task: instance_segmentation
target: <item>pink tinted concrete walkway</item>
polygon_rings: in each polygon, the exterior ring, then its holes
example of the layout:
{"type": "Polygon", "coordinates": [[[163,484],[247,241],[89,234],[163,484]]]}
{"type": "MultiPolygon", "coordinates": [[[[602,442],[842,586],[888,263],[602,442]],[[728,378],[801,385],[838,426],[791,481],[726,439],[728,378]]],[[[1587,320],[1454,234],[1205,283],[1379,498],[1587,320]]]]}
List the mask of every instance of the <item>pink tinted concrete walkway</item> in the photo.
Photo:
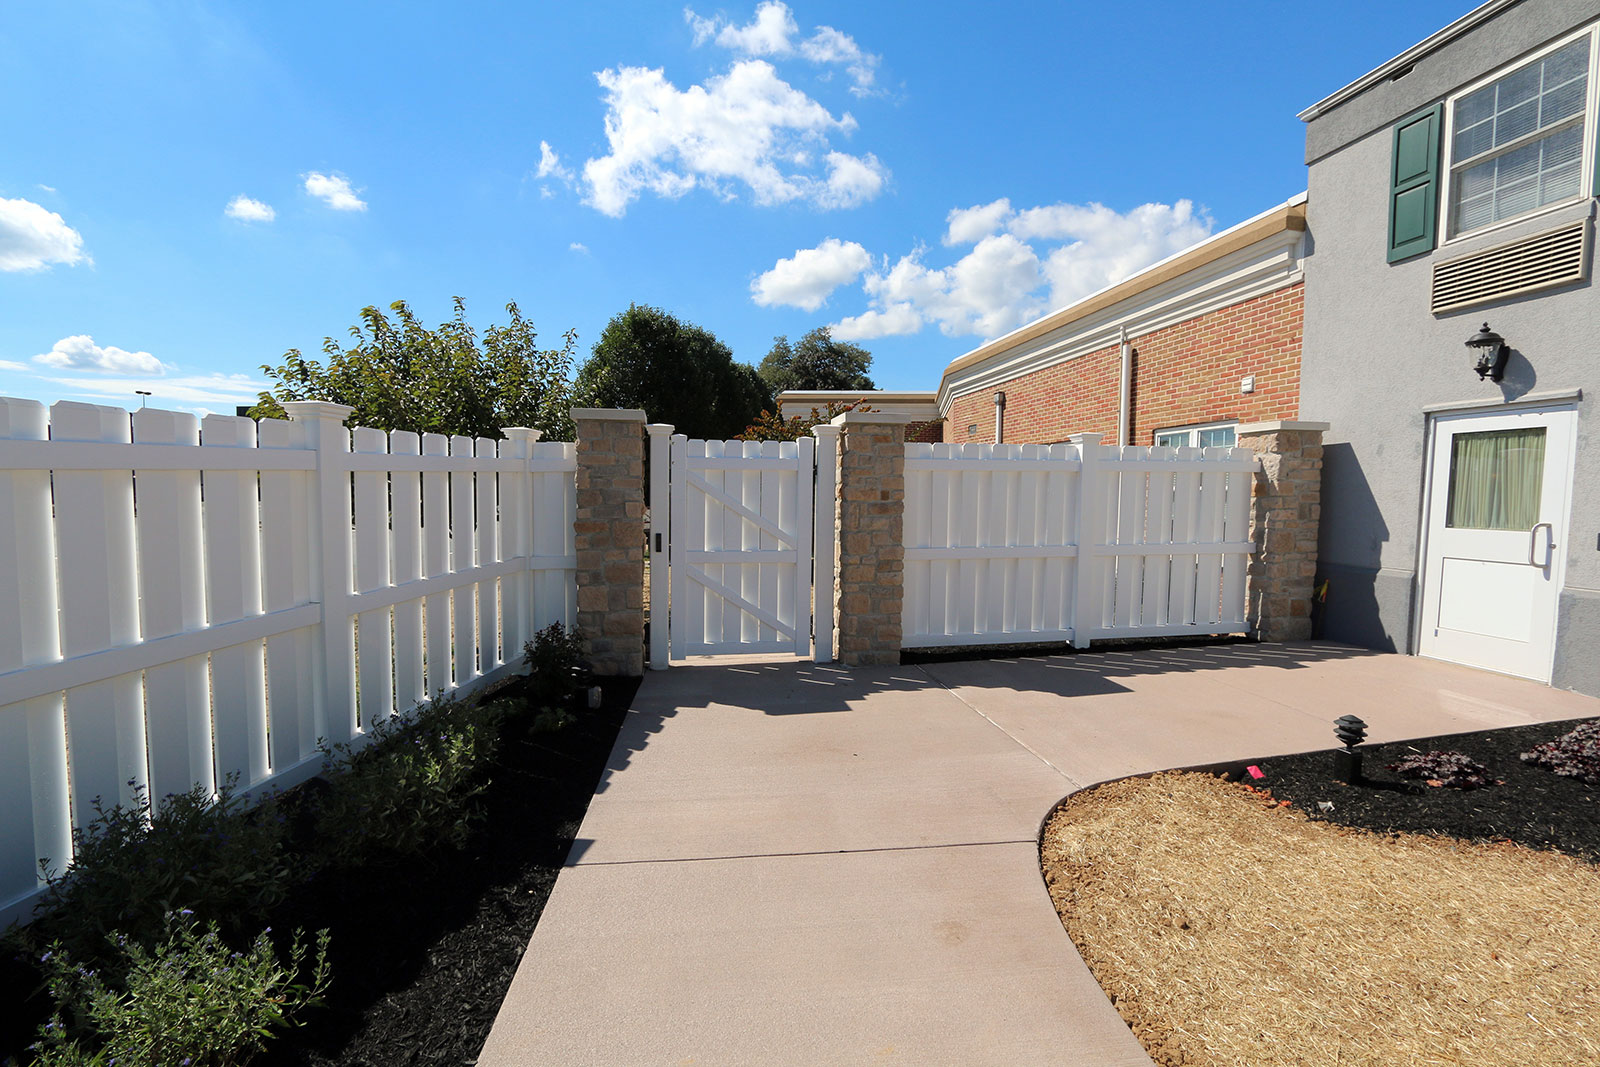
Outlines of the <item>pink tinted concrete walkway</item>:
{"type": "Polygon", "coordinates": [[[1146,1065],[1150,1063],[1084,967],[1055,915],[1039,874],[1036,837],[1040,820],[1061,796],[1097,781],[1156,769],[1330,747],[1332,719],[1350,711],[1368,720],[1375,741],[1600,715],[1600,701],[1433,661],[1311,644],[1209,646],[847,671],[798,661],[682,667],[647,677],[479,1062],[484,1065],[1027,1064],[1146,1065]]]}

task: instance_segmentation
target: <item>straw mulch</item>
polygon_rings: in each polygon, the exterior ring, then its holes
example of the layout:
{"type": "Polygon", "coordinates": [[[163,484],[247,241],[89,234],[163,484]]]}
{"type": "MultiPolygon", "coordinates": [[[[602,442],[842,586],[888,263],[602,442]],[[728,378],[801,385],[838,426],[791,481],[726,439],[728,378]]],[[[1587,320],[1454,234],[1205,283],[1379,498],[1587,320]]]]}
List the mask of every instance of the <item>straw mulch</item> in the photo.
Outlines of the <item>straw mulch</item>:
{"type": "Polygon", "coordinates": [[[1600,870],[1565,856],[1504,844],[1477,845],[1421,836],[1380,836],[1318,822],[1244,786],[1204,775],[1172,773],[1109,784],[1071,797],[1046,825],[1041,852],[1046,881],[1065,926],[1101,985],[1154,1060],[1160,1065],[1323,1065],[1600,1064],[1600,870]]]}

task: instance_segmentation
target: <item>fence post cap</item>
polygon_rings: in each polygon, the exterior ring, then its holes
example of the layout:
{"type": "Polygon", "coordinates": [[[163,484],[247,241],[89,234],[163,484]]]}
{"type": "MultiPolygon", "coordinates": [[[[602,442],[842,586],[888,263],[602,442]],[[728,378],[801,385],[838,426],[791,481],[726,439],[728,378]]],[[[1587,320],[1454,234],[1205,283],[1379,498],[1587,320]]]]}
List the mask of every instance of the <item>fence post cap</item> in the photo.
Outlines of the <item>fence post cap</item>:
{"type": "Polygon", "coordinates": [[[648,423],[645,428],[647,433],[652,437],[659,436],[671,436],[675,429],[674,425],[663,423],[648,423]]]}
{"type": "Polygon", "coordinates": [[[281,404],[291,419],[306,420],[317,418],[334,418],[341,422],[349,418],[354,410],[352,406],[323,401],[288,401],[281,404]]]}
{"type": "Polygon", "coordinates": [[[644,423],[648,417],[643,409],[581,408],[576,407],[571,409],[571,414],[574,420],[603,420],[626,421],[644,423]]]}

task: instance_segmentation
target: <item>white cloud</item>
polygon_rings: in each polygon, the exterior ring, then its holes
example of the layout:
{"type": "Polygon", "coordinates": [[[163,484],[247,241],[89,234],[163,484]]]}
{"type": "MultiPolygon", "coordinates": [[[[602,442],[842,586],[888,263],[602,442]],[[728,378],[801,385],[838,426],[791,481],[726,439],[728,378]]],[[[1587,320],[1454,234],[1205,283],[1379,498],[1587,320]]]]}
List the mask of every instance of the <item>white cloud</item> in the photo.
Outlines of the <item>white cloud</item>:
{"type": "Polygon", "coordinates": [[[80,234],[65,223],[60,215],[30,201],[0,197],[0,271],[12,272],[40,270],[57,263],[73,265],[86,260],[80,234]]]}
{"type": "Polygon", "coordinates": [[[960,209],[952,209],[947,216],[947,231],[942,242],[946,246],[972,243],[999,230],[1012,214],[1009,198],[1002,198],[989,204],[960,209]]]}
{"type": "Polygon", "coordinates": [[[1015,211],[1007,198],[948,212],[945,245],[973,244],[971,251],[946,267],[926,264],[927,249],[920,246],[894,263],[866,272],[861,284],[869,309],[834,324],[834,336],[847,340],[916,333],[927,325],[936,325],[946,335],[998,336],[1052,309],[1066,306],[1207,238],[1213,221],[1186,199],[1172,204],[1144,204],[1123,214],[1098,203],[1079,205],[1060,203],[1015,211]]]}
{"type": "Polygon", "coordinates": [[[348,179],[337,175],[325,175],[319,172],[311,172],[304,176],[304,188],[307,193],[322,200],[332,209],[342,211],[365,211],[368,205],[357,196],[348,179]]]}
{"type": "Polygon", "coordinates": [[[789,306],[815,312],[835,289],[854,280],[871,265],[871,258],[861,244],[829,238],[814,248],[798,250],[792,258],[778,260],[774,267],[758,277],[751,285],[754,303],[763,306],[789,306]]]}
{"type": "Polygon", "coordinates": [[[558,154],[552,150],[547,142],[540,141],[540,160],[534,177],[541,179],[553,177],[563,181],[570,181],[572,177],[572,172],[561,163],[558,154]]]}
{"type": "Polygon", "coordinates": [[[43,183],[37,183],[36,187],[41,190],[47,193],[54,194],[59,191],[54,187],[43,183]]]}
{"type": "Polygon", "coordinates": [[[225,208],[225,213],[228,217],[247,222],[274,222],[276,212],[270,205],[241,194],[232,199],[225,208]]]}
{"type": "Polygon", "coordinates": [[[796,41],[800,31],[789,7],[779,0],[764,0],[757,8],[754,18],[747,25],[739,26],[720,16],[703,17],[686,7],[684,14],[697,46],[709,40],[720,46],[747,56],[787,57],[798,54],[803,59],[820,66],[843,66],[854,81],[852,93],[864,96],[872,92],[881,57],[864,51],[852,37],[830,26],[816,26],[811,37],[796,41]]]}
{"type": "Polygon", "coordinates": [[[629,204],[645,192],[675,199],[699,187],[725,199],[735,199],[738,185],[745,186],[756,204],[769,205],[802,200],[824,208],[851,207],[879,194],[887,180],[889,171],[872,155],[858,157],[831,150],[825,151],[826,175],[816,173],[813,154],[828,149],[828,135],[853,131],[857,123],[847,112],[835,119],[823,106],[781,79],[769,62],[742,59],[726,74],[680,91],[657,69],[622,67],[597,73],[607,106],[605,124],[610,154],[587,160],[583,169],[586,203],[615,218],[624,215],[629,204]]]}
{"type": "Polygon", "coordinates": [[[119,378],[95,377],[91,378],[55,377],[41,379],[73,392],[71,399],[94,400],[124,406],[136,406],[136,390],[147,390],[152,394],[146,401],[152,407],[191,410],[203,413],[217,411],[232,414],[237,406],[257,403],[261,392],[269,390],[269,383],[243,374],[209,374],[164,378],[123,377],[119,378]]]}
{"type": "Polygon", "coordinates": [[[1197,215],[1190,200],[1178,200],[1174,205],[1146,204],[1122,214],[1095,202],[1085,206],[1061,204],[1019,212],[1009,229],[1025,239],[1070,240],[1050,253],[1045,270],[1051,284],[1051,304],[1062,307],[1102,288],[1126,279],[1149,265],[1174,254],[1208,237],[1212,230],[1212,220],[1204,214],[1197,215]]]}
{"type": "Polygon", "coordinates": [[[577,242],[572,242],[569,246],[569,251],[584,255],[590,254],[590,250],[584,244],[577,242]]]}
{"type": "Polygon", "coordinates": [[[0,370],[16,372],[26,372],[31,369],[25,364],[19,362],[7,360],[0,360],[0,370]]]}
{"type": "Polygon", "coordinates": [[[118,374],[163,375],[167,370],[160,360],[147,352],[130,352],[114,346],[98,346],[89,335],[73,335],[57,341],[50,352],[36,355],[34,362],[58,369],[87,371],[102,374],[118,374]]]}

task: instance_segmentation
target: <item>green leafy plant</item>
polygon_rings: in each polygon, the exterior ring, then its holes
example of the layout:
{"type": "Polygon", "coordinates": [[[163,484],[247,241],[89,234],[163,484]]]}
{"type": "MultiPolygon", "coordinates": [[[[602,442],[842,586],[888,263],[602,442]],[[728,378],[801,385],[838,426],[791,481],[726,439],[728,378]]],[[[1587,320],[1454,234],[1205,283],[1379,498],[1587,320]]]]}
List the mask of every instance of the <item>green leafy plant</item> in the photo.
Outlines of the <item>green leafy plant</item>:
{"type": "Polygon", "coordinates": [[[524,661],[529,668],[530,702],[542,709],[561,709],[570,705],[576,693],[587,681],[587,670],[584,665],[581,630],[567,628],[559,621],[541,630],[524,647],[524,661]]]}
{"type": "Polygon", "coordinates": [[[1462,789],[1476,789],[1494,783],[1488,776],[1487,768],[1463,753],[1451,751],[1432,751],[1408,756],[1388,766],[1403,777],[1426,780],[1430,785],[1462,789]]]}
{"type": "Polygon", "coordinates": [[[263,914],[282,900],[299,876],[284,849],[285,819],[272,802],[248,811],[246,799],[235,792],[236,779],[230,776],[214,797],[202,786],[163,798],[155,813],[142,790],[133,804],[105,807],[97,799],[94,820],[74,832],[74,861],[64,874],[50,877],[38,908],[39,918],[29,935],[38,943],[58,939],[80,959],[95,960],[113,930],[147,947],[165,932],[165,915],[182,908],[232,929],[263,914]]]}
{"type": "Polygon", "coordinates": [[[364,743],[323,744],[331,784],[316,815],[316,839],[328,863],[344,866],[421,856],[441,844],[457,850],[465,845],[477,812],[472,800],[487,787],[488,770],[500,744],[500,728],[509,706],[499,703],[475,706],[466,702],[440,698],[429,703],[410,716],[396,717],[375,726],[364,743]]]}
{"type": "Polygon", "coordinates": [[[267,929],[258,934],[244,951],[231,950],[214,922],[201,927],[187,908],[165,916],[165,937],[150,949],[118,933],[108,939],[113,954],[122,957],[125,978],[118,983],[77,962],[58,942],[41,959],[57,1009],[33,1047],[38,1067],[107,1063],[125,1067],[225,1067],[246,1064],[263,1049],[274,1031],[296,1024],[296,1013],[319,1002],[329,983],[328,931],[320,932],[309,979],[299,980],[307,952],[298,933],[290,943],[287,962],[280,962],[267,929]]]}

